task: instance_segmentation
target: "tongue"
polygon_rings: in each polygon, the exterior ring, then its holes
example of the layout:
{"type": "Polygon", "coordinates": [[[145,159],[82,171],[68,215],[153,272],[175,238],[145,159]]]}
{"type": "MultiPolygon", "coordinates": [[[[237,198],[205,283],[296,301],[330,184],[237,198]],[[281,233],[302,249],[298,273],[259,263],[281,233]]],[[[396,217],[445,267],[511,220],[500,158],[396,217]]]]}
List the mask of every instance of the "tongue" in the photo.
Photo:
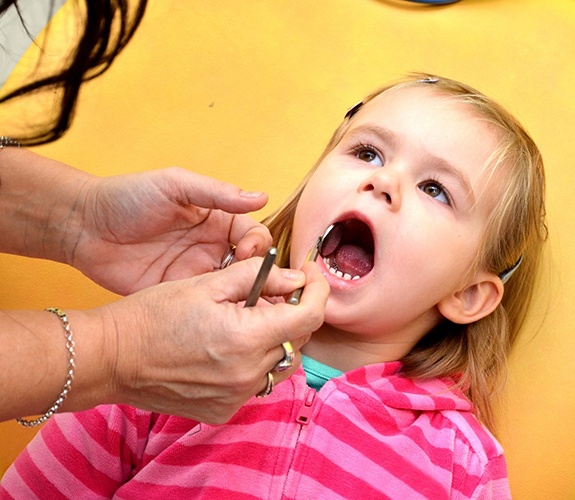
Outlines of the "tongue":
{"type": "Polygon", "coordinates": [[[335,254],[335,261],[339,270],[352,276],[365,276],[373,267],[373,256],[365,251],[362,247],[347,244],[338,248],[335,254]]]}

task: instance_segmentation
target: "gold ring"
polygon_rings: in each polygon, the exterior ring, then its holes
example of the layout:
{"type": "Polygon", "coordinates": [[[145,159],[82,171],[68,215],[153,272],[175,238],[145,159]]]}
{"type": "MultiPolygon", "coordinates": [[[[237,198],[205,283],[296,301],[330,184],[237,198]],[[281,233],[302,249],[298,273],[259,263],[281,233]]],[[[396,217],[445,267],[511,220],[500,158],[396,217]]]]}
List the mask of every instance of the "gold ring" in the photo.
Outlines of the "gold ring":
{"type": "Polygon", "coordinates": [[[281,345],[284,350],[284,356],[275,366],[273,370],[279,372],[284,371],[292,367],[294,362],[295,356],[294,350],[291,342],[288,341],[281,344],[281,345]]]}
{"type": "Polygon", "coordinates": [[[224,269],[228,267],[228,266],[232,264],[235,258],[235,248],[237,248],[233,245],[230,245],[230,247],[226,253],[224,255],[221,262],[220,269],[224,269]]]}
{"type": "Polygon", "coordinates": [[[271,371],[267,373],[267,384],[265,389],[256,395],[256,397],[261,398],[267,397],[268,396],[272,393],[274,386],[274,378],[272,373],[271,371]]]}

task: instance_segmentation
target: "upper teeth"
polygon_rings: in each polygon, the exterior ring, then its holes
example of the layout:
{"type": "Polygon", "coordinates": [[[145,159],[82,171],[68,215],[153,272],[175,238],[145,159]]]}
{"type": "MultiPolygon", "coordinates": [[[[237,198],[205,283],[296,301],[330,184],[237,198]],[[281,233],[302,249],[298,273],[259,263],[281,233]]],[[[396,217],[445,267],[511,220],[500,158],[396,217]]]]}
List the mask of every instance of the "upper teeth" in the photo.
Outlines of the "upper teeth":
{"type": "Polygon", "coordinates": [[[344,273],[338,269],[334,259],[334,261],[330,263],[330,259],[326,257],[323,257],[323,260],[330,273],[339,277],[345,280],[355,280],[360,278],[359,275],[352,276],[348,273],[344,273]]]}

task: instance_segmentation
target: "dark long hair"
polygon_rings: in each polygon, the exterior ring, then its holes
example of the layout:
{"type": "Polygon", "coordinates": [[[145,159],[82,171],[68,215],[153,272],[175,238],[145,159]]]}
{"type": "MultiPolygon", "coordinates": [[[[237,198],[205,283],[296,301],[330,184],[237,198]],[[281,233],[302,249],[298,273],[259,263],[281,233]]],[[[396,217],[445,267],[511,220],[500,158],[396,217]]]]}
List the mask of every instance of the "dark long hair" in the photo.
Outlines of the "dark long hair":
{"type": "MultiPolygon", "coordinates": [[[[0,97],[0,104],[28,95],[42,91],[58,91],[59,100],[53,117],[41,128],[30,131],[29,135],[16,138],[25,146],[39,145],[54,141],[62,136],[69,128],[73,119],[76,104],[82,84],[102,74],[110,67],[114,60],[132,38],[142,19],[147,5],[147,0],[85,0],[85,14],[83,20],[83,29],[78,43],[69,60],[56,73],[28,82],[0,97]]],[[[0,16],[13,5],[24,23],[17,0],[0,0],[0,16]]]]}

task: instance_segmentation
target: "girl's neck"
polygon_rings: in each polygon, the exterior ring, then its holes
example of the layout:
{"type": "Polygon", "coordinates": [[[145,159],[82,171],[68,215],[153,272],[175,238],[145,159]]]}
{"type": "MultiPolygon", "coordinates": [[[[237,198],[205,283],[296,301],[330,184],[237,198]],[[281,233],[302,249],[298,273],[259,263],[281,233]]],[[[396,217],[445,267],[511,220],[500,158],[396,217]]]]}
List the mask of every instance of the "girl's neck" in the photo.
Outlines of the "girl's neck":
{"type": "Polygon", "coordinates": [[[333,368],[346,372],[366,365],[399,360],[412,349],[414,343],[386,343],[379,340],[371,341],[355,334],[336,329],[324,323],[322,327],[313,334],[310,340],[301,350],[303,354],[333,368]]]}

